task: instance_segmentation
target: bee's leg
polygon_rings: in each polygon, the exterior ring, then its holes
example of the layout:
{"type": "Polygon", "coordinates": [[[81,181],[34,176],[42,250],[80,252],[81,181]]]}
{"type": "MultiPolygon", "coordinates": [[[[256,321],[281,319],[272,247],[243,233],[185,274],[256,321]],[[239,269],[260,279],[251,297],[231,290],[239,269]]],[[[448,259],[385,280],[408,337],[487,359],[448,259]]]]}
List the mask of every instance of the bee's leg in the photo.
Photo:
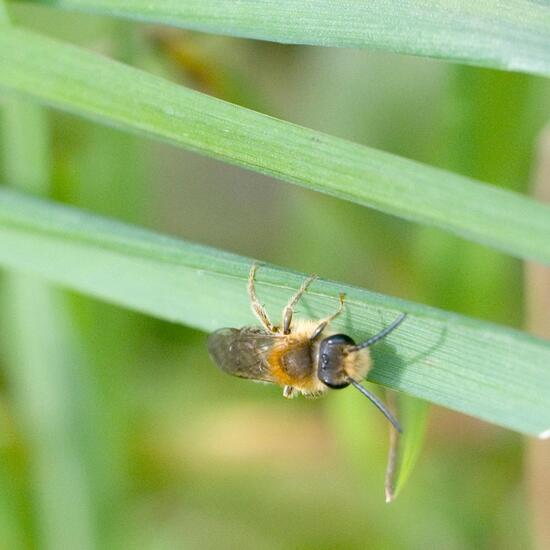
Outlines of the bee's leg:
{"type": "Polygon", "coordinates": [[[248,292],[252,310],[264,328],[269,332],[277,332],[277,329],[272,324],[265,309],[258,299],[256,293],[254,279],[258,264],[254,263],[251,268],[248,280],[248,292]]]}
{"type": "Polygon", "coordinates": [[[283,334],[290,334],[290,327],[293,313],[293,309],[296,305],[311,283],[316,279],[317,275],[313,275],[305,279],[297,292],[290,300],[286,306],[283,311],[283,334]]]}
{"type": "Polygon", "coordinates": [[[345,298],[345,294],[341,293],[339,296],[339,305],[338,309],[335,313],[324,319],[320,321],[319,325],[315,329],[309,338],[313,340],[319,336],[332,321],[342,313],[344,305],[345,298]]]}
{"type": "Polygon", "coordinates": [[[298,392],[297,391],[293,386],[285,385],[283,389],[283,396],[288,399],[292,399],[296,396],[298,392]]]}

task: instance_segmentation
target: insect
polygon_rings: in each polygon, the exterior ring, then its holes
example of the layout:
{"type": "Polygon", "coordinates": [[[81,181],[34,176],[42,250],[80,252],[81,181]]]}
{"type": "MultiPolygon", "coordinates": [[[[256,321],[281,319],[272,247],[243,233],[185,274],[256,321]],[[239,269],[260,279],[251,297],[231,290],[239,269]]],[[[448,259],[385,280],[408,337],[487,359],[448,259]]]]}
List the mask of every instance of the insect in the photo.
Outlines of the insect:
{"type": "Polygon", "coordinates": [[[359,383],[365,378],[371,366],[369,347],[388,335],[404,321],[406,314],[402,314],[392,323],[377,334],[360,344],[356,344],[349,336],[330,330],[330,323],[344,310],[344,294],[340,294],[338,310],[328,317],[318,320],[293,319],[294,308],[316,276],[307,277],[283,310],[281,327],[272,324],[265,309],[257,297],[255,287],[257,264],[253,264],[248,278],[248,292],[253,312],[261,323],[262,327],[221,328],[208,337],[208,349],[211,357],[220,369],[234,376],[283,385],[283,395],[289,399],[300,393],[315,398],[331,389],[340,389],[352,385],[371,401],[386,417],[398,432],[402,432],[399,423],[380,400],[359,383]]]}

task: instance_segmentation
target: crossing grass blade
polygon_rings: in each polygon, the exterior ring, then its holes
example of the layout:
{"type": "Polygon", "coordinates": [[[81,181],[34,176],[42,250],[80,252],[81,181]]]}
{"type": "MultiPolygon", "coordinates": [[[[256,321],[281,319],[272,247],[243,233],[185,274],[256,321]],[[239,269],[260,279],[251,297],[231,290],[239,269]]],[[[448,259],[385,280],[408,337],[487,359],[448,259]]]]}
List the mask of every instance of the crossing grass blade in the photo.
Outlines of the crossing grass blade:
{"type": "Polygon", "coordinates": [[[386,475],[385,490],[387,503],[393,501],[398,495],[408,479],[420,455],[422,449],[427,423],[429,408],[429,404],[423,401],[407,395],[399,394],[392,399],[396,404],[399,419],[404,431],[400,434],[393,430],[390,433],[390,450],[386,475]]]}
{"type": "MultiPolygon", "coordinates": [[[[12,274],[2,279],[2,342],[6,355],[6,376],[17,419],[31,455],[29,462],[36,503],[36,532],[51,547],[68,547],[93,548],[94,510],[89,498],[92,483],[88,476],[92,446],[87,439],[93,432],[86,407],[90,385],[85,375],[84,358],[65,297],[38,278],[29,275],[12,274]]],[[[6,98],[3,111],[2,140],[5,145],[2,155],[4,171],[17,188],[44,195],[50,191],[51,154],[48,113],[40,104],[13,97],[6,98]]]]}
{"type": "Polygon", "coordinates": [[[9,28],[0,33],[0,86],[26,94],[55,107],[196,151],[321,192],[418,222],[437,227],[520,257],[550,263],[550,208],[521,195],[282,121],[198,93],[96,54],[26,31],[9,28]]]}
{"type": "MultiPolygon", "coordinates": [[[[63,286],[170,321],[178,322],[209,331],[224,326],[237,326],[254,323],[246,292],[246,280],[252,260],[222,251],[178,240],[89,214],[79,210],[5,190],[0,190],[0,264],[9,268],[33,272],[63,286]]],[[[313,318],[322,317],[335,309],[340,291],[347,295],[345,312],[334,325],[359,340],[389,324],[401,310],[408,313],[407,322],[373,349],[375,364],[370,380],[388,387],[527,434],[542,436],[550,429],[550,403],[548,399],[550,384],[550,343],[520,332],[335,282],[320,280],[314,283],[304,300],[304,314],[313,318]]],[[[270,311],[280,311],[291,293],[299,287],[303,275],[263,265],[258,272],[258,290],[270,311]]]]}
{"type": "Polygon", "coordinates": [[[160,0],[30,0],[34,3],[64,9],[116,16],[215,33],[287,43],[345,47],[365,47],[394,52],[439,58],[469,64],[550,76],[550,12],[544,3],[522,0],[508,0],[505,8],[496,0],[455,0],[450,4],[436,1],[418,2],[396,2],[392,0],[315,0],[306,2],[299,0],[188,0],[177,2],[160,0]]]}

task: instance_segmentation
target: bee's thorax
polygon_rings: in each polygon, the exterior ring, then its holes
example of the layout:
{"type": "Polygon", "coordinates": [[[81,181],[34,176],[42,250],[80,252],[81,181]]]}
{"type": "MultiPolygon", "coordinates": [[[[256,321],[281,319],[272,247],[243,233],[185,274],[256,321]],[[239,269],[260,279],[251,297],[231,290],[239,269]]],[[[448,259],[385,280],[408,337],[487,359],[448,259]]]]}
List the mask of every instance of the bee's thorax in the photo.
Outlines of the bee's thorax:
{"type": "Polygon", "coordinates": [[[312,341],[311,337],[319,323],[315,321],[298,320],[293,324],[291,334],[281,337],[279,343],[274,346],[269,356],[269,362],[272,374],[280,385],[291,386],[300,392],[307,395],[324,393],[330,388],[341,388],[349,385],[349,377],[359,382],[365,378],[371,366],[371,362],[368,349],[363,349],[355,352],[347,353],[345,348],[354,344],[352,340],[342,335],[335,335],[334,331],[326,330],[312,341]]]}

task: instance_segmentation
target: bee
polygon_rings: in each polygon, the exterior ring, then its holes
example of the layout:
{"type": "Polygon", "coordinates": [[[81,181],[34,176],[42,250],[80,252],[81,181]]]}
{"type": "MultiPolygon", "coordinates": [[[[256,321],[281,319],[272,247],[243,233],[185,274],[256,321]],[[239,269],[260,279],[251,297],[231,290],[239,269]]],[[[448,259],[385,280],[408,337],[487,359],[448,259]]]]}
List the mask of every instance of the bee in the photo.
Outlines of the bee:
{"type": "Polygon", "coordinates": [[[292,398],[299,394],[316,398],[331,389],[342,389],[351,385],[369,399],[386,417],[397,431],[402,432],[399,423],[382,402],[360,383],[367,376],[372,364],[368,348],[395,330],[406,319],[406,314],[402,314],[392,323],[377,334],[357,345],[352,338],[329,329],[331,322],[343,312],[345,295],[340,293],[338,309],[331,315],[319,320],[293,319],[294,308],[317,276],[311,276],[304,280],[298,291],[289,301],[283,311],[281,328],[272,324],[265,309],[258,299],[255,288],[255,276],[258,264],[252,264],[248,280],[248,292],[252,310],[262,327],[248,326],[241,328],[222,328],[208,336],[208,350],[212,359],[221,370],[238,377],[277,384],[283,387],[283,397],[292,398]]]}

